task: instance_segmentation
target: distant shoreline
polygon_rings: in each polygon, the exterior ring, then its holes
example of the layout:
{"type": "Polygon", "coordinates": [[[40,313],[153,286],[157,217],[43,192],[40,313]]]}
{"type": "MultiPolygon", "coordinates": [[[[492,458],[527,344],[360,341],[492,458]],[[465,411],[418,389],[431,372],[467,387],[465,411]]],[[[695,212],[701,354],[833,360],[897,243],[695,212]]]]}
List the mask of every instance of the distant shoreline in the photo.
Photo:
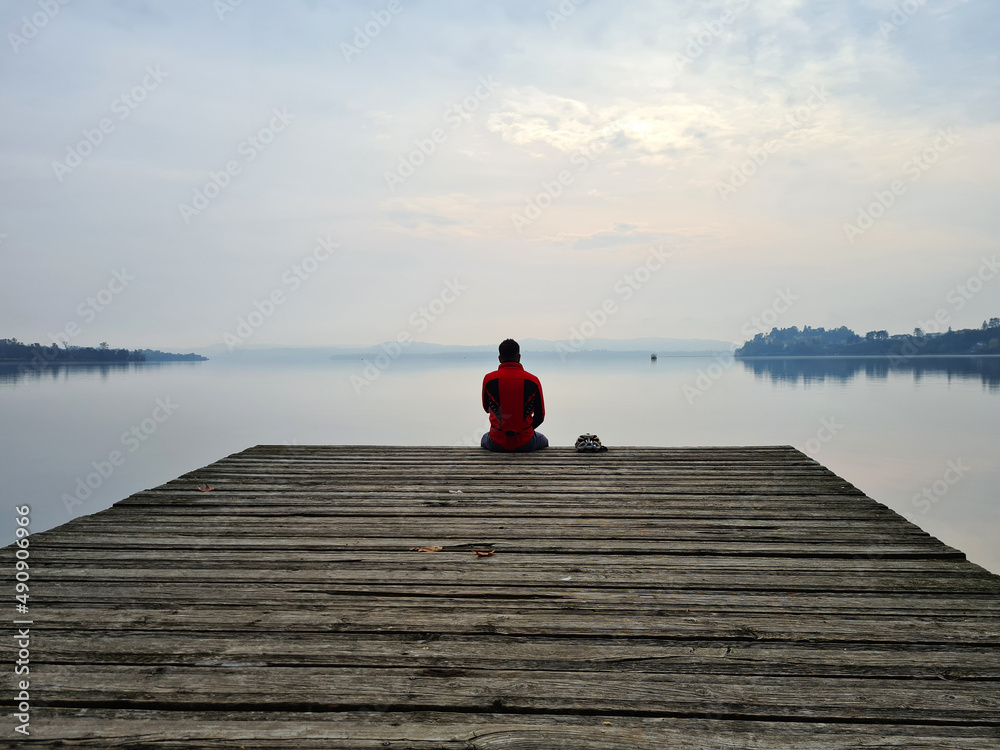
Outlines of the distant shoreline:
{"type": "Polygon", "coordinates": [[[170,361],[207,361],[207,357],[191,352],[182,354],[152,349],[136,349],[112,348],[104,341],[97,347],[59,346],[56,342],[49,346],[44,346],[38,343],[27,344],[14,338],[0,339],[0,363],[27,364],[36,368],[52,364],[101,364],[146,363],[170,361]]]}
{"type": "Polygon", "coordinates": [[[891,354],[866,355],[856,354],[801,355],[778,354],[734,355],[736,359],[745,360],[768,359],[833,359],[837,360],[852,359],[878,359],[901,360],[924,359],[987,358],[1000,358],[1000,353],[994,354],[918,354],[909,355],[891,354]]]}
{"type": "MultiPolygon", "coordinates": [[[[56,365],[155,365],[163,364],[186,363],[209,361],[208,357],[203,359],[180,359],[135,361],[67,360],[48,360],[45,364],[49,366],[56,365]]],[[[34,364],[34,359],[0,359],[0,365],[34,364]]]]}
{"type": "Polygon", "coordinates": [[[759,332],[734,353],[739,357],[810,356],[841,357],[901,357],[905,359],[926,356],[986,356],[1000,354],[1000,318],[995,317],[984,321],[980,328],[925,333],[921,328],[915,328],[913,334],[890,335],[886,330],[870,331],[862,337],[845,326],[834,329],[805,327],[801,330],[794,326],[783,329],[774,328],[768,333],[759,332]]]}

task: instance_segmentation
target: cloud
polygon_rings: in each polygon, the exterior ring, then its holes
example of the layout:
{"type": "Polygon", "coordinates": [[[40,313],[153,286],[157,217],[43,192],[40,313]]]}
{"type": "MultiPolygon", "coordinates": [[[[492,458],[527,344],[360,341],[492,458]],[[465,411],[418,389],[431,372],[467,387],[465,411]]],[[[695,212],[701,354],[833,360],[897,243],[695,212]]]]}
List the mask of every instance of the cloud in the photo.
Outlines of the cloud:
{"type": "Polygon", "coordinates": [[[587,105],[579,101],[544,92],[532,85],[506,91],[496,112],[490,115],[487,126],[490,131],[498,133],[504,141],[515,145],[526,146],[542,143],[561,151],[570,152],[596,139],[602,126],[610,123],[600,123],[595,115],[591,114],[587,105]]]}
{"type": "Polygon", "coordinates": [[[470,195],[454,193],[450,194],[405,198],[393,198],[379,203],[379,215],[390,228],[415,237],[450,238],[466,239],[485,236],[489,223],[484,217],[484,212],[478,199],[470,195]]]}
{"type": "Polygon", "coordinates": [[[566,153],[607,145],[610,157],[620,164],[634,163],[650,166],[684,162],[693,158],[715,156],[735,145],[743,147],[768,140],[774,130],[788,127],[787,123],[799,102],[813,95],[814,86],[791,92],[785,88],[752,94],[736,91],[687,93],[671,92],[652,95],[646,102],[622,101],[610,106],[598,107],[544,92],[534,87],[510,91],[489,119],[487,127],[508,143],[531,152],[541,145],[566,153]]]}
{"type": "Polygon", "coordinates": [[[616,224],[612,230],[596,232],[583,236],[563,235],[554,240],[548,240],[558,245],[567,245],[577,250],[594,250],[673,242],[676,238],[672,233],[642,230],[635,224],[621,222],[616,224]]]}
{"type": "Polygon", "coordinates": [[[428,225],[439,227],[456,226],[462,222],[437,214],[417,211],[396,210],[387,212],[386,215],[389,221],[405,228],[414,229],[424,225],[428,225]]]}

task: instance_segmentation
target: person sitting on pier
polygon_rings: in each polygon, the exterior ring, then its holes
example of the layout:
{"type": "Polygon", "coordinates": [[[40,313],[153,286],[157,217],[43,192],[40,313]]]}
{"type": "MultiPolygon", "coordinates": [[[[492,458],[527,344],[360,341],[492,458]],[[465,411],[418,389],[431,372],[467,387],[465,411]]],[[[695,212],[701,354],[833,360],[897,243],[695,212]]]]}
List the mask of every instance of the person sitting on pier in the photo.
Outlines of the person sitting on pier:
{"type": "Polygon", "coordinates": [[[482,389],[482,401],[484,410],[490,414],[491,430],[482,436],[481,447],[494,452],[528,452],[548,447],[548,438],[534,430],[543,422],[545,414],[541,384],[537,377],[525,371],[520,362],[519,344],[512,339],[506,339],[499,346],[499,369],[485,376],[482,389]]]}

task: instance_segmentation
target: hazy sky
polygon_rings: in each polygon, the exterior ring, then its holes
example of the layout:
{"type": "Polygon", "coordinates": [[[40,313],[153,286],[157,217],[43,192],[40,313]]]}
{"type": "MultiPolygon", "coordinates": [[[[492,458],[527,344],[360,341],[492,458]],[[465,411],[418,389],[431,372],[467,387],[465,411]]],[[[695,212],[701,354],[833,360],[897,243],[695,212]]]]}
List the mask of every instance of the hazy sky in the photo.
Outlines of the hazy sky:
{"type": "Polygon", "coordinates": [[[1000,114],[997,36],[1000,6],[991,0],[726,0],[722,2],[540,2],[253,0],[8,0],[0,11],[0,335],[45,342],[69,325],[71,344],[186,349],[222,343],[228,333],[250,345],[371,344],[404,334],[439,343],[484,343],[514,337],[564,339],[590,318],[597,337],[707,337],[737,342],[762,322],[909,331],[942,309],[954,327],[974,326],[1000,312],[1000,279],[958,289],[997,258],[1000,114]]]}

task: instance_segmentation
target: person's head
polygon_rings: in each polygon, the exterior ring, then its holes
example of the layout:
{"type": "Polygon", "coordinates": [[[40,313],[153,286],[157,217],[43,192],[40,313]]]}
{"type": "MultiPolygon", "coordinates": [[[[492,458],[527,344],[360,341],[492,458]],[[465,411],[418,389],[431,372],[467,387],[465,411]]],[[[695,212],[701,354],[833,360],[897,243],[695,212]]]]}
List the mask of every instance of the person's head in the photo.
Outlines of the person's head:
{"type": "Polygon", "coordinates": [[[499,346],[499,360],[501,363],[512,362],[520,362],[520,354],[519,345],[514,339],[505,339],[499,346]]]}

